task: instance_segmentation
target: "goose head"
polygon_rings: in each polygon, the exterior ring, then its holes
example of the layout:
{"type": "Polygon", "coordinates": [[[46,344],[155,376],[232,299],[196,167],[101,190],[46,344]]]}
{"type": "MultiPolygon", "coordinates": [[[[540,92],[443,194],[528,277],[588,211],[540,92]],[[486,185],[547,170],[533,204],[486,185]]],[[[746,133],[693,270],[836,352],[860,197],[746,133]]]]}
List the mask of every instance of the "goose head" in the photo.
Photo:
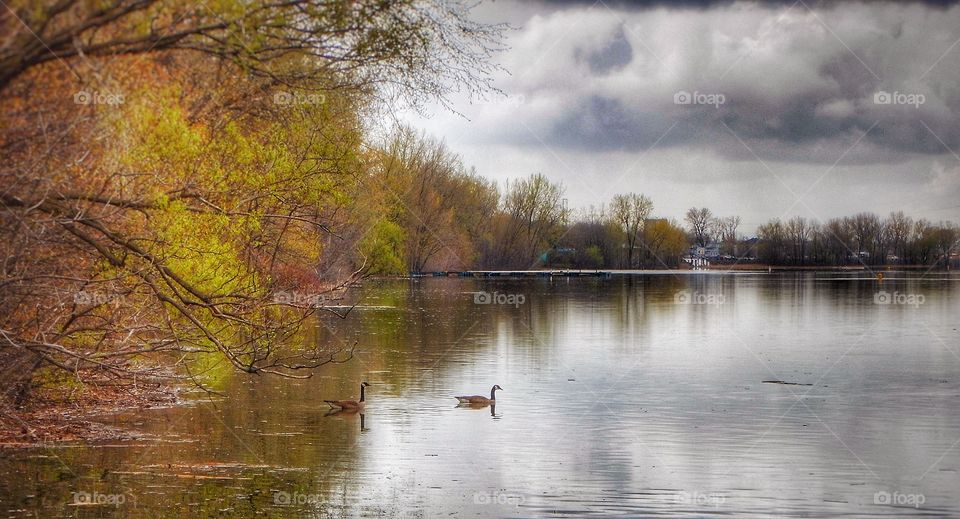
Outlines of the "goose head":
{"type": "Polygon", "coordinates": [[[360,389],[360,402],[363,403],[365,402],[365,388],[370,386],[372,385],[365,381],[364,380],[361,384],[360,389]]]}

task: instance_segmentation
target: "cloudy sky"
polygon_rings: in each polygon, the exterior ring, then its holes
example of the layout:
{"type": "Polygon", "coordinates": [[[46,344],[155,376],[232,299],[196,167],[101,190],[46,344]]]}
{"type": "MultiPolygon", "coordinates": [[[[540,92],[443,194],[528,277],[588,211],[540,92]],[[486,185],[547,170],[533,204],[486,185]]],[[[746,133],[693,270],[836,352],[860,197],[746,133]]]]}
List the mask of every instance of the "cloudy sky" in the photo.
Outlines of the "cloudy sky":
{"type": "Polygon", "coordinates": [[[657,215],[680,218],[690,206],[707,206],[719,215],[741,215],[746,234],[768,218],[800,215],[820,219],[870,210],[882,214],[901,209],[916,217],[960,221],[960,6],[943,2],[884,3],[798,2],[512,2],[500,0],[483,4],[474,11],[478,20],[510,23],[509,48],[499,59],[508,72],[497,76],[497,85],[507,96],[484,102],[455,100],[463,117],[438,108],[425,117],[407,113],[408,122],[442,139],[482,175],[501,181],[540,172],[565,185],[571,208],[601,204],[618,192],[642,192],[653,198],[657,215]]]}

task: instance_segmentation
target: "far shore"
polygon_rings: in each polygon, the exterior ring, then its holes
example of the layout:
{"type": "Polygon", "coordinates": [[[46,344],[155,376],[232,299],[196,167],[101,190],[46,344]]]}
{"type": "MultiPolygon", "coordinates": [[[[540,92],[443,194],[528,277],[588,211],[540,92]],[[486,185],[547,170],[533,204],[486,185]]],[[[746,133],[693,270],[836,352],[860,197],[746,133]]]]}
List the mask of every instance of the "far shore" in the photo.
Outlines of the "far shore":
{"type": "Polygon", "coordinates": [[[693,274],[699,272],[722,272],[729,271],[762,273],[767,272],[810,271],[835,272],[886,272],[909,271],[931,271],[942,272],[952,270],[947,267],[932,267],[928,265],[853,265],[843,266],[799,265],[771,265],[756,263],[732,263],[728,264],[715,264],[694,269],[687,265],[671,269],[579,269],[557,268],[504,270],[479,270],[435,271],[410,274],[402,277],[412,278],[431,277],[475,277],[479,278],[502,277],[586,277],[655,274],[693,274]]]}
{"type": "Polygon", "coordinates": [[[872,265],[868,266],[862,265],[836,266],[806,265],[769,265],[756,263],[742,264],[717,264],[706,267],[711,270],[735,270],[778,271],[878,271],[892,272],[893,271],[921,270],[940,271],[946,271],[951,270],[947,267],[937,267],[933,268],[929,265],[872,265]]]}

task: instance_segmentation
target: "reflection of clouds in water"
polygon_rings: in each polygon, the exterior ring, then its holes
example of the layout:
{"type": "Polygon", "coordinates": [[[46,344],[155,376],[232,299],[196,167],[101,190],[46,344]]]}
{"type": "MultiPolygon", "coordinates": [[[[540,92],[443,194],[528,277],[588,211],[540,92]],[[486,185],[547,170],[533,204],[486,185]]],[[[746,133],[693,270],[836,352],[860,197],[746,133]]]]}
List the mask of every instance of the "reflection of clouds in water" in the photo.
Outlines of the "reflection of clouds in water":
{"type": "MultiPolygon", "coordinates": [[[[872,304],[879,284],[865,275],[820,273],[807,275],[665,275],[628,278],[490,282],[469,279],[369,282],[363,292],[415,290],[397,312],[370,312],[330,324],[339,335],[354,336],[364,345],[363,362],[327,366],[313,380],[299,381],[233,376],[223,389],[229,396],[213,418],[208,408],[176,408],[131,416],[161,438],[190,441],[147,448],[72,449],[71,467],[81,474],[107,474],[102,492],[122,483],[137,495],[137,512],[151,517],[160,506],[203,501],[201,515],[231,506],[241,513],[272,506],[272,491],[321,496],[323,511],[341,514],[527,516],[597,512],[768,515],[788,510],[797,515],[876,513],[875,493],[924,497],[924,504],[897,513],[931,512],[958,515],[955,493],[960,452],[949,450],[960,424],[953,402],[960,386],[956,359],[946,347],[955,344],[960,276],[937,282],[891,273],[881,286],[889,292],[922,293],[926,302],[919,308],[872,304]],[[321,396],[355,394],[357,380],[372,380],[377,390],[364,413],[324,417],[321,396]],[[172,498],[146,488],[167,480],[148,475],[121,476],[120,471],[160,471],[171,463],[202,476],[237,476],[232,481],[180,478],[172,498]],[[481,316],[467,293],[479,290],[528,293],[528,303],[519,309],[486,307],[481,316]],[[496,408],[456,409],[452,396],[467,388],[482,388],[501,383],[496,408]],[[679,289],[726,295],[724,305],[677,305],[673,298],[679,289]],[[209,467],[209,460],[256,460],[257,467],[209,467]],[[761,384],[773,379],[814,385],[761,384]]],[[[19,467],[18,476],[0,478],[0,497],[35,486],[70,500],[73,484],[33,480],[49,461],[13,451],[0,468],[19,467]]],[[[27,510],[53,501],[18,504],[27,510]]]]}

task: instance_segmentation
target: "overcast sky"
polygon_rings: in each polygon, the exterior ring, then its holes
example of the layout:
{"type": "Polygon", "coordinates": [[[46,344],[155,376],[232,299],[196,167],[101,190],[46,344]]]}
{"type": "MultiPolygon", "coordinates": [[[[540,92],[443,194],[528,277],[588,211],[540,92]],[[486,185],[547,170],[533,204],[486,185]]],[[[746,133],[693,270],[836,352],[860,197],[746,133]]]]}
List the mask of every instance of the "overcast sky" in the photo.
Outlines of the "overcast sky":
{"type": "Polygon", "coordinates": [[[617,192],[643,192],[653,199],[657,215],[680,219],[690,206],[708,206],[716,215],[741,215],[747,235],[769,218],[801,215],[821,220],[868,210],[885,215],[897,209],[927,219],[960,221],[960,11],[960,6],[937,2],[917,3],[717,2],[511,2],[498,0],[478,6],[474,16],[487,22],[508,22],[517,29],[508,33],[509,50],[498,59],[508,72],[497,76],[497,85],[507,96],[486,102],[456,99],[455,107],[467,118],[436,108],[428,117],[406,114],[408,122],[443,140],[481,175],[501,182],[539,172],[565,185],[571,208],[602,204],[617,192]]]}

